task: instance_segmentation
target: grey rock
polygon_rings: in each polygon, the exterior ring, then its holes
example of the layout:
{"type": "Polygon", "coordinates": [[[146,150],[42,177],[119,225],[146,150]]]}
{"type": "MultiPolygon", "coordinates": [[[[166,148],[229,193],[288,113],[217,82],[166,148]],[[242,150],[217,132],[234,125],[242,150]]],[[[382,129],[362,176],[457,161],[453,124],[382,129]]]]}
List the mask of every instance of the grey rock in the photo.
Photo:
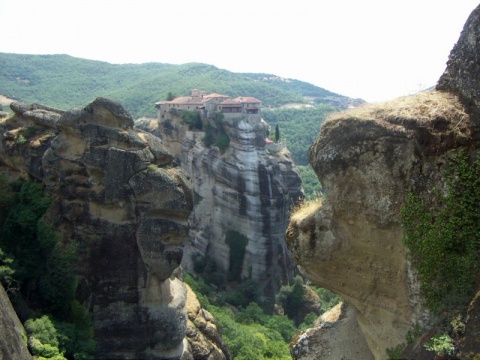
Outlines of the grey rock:
{"type": "Polygon", "coordinates": [[[24,360],[28,360],[32,359],[27,347],[26,338],[26,332],[16,314],[2,284],[0,284],[0,360],[8,360],[13,359],[24,360]]]}

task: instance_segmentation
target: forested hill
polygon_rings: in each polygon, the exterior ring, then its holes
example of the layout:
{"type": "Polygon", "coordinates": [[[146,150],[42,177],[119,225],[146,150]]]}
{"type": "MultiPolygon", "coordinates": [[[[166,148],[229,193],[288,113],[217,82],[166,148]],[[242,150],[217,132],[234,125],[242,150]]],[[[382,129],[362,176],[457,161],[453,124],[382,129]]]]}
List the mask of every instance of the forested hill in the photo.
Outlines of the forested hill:
{"type": "Polygon", "coordinates": [[[270,74],[248,73],[236,73],[220,69],[211,65],[196,63],[177,65],[158,63],[132,64],[114,64],[77,58],[66,55],[27,55],[0,53],[0,94],[24,102],[35,102],[63,109],[82,106],[99,96],[106,97],[121,103],[136,117],[155,115],[154,103],[165,99],[169,92],[179,96],[187,95],[193,87],[210,92],[221,93],[233,97],[245,95],[259,98],[265,107],[277,107],[285,104],[310,102],[345,107],[358,101],[329,91],[305,82],[283,78],[270,74]]]}

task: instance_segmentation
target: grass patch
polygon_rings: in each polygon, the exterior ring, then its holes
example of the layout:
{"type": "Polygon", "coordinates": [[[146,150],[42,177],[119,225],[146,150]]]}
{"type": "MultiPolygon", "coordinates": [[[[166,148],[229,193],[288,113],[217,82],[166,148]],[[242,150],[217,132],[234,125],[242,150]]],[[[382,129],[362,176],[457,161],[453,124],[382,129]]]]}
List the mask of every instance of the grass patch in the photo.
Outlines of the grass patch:
{"type": "Polygon", "coordinates": [[[393,124],[397,124],[402,120],[413,120],[419,123],[428,123],[439,118],[443,118],[449,120],[456,128],[468,121],[469,117],[464,108],[456,96],[448,93],[434,91],[430,92],[423,92],[410,96],[403,97],[387,102],[368,104],[343,112],[333,113],[328,117],[327,122],[340,119],[348,118],[352,118],[360,120],[372,120],[372,119],[389,122],[393,124]]]}

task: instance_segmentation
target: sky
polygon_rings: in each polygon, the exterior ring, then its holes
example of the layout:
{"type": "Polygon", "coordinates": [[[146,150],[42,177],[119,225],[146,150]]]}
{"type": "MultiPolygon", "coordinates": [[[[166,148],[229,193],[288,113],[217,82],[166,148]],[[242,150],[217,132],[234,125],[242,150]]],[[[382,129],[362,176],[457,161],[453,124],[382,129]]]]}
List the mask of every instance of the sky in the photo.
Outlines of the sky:
{"type": "Polygon", "coordinates": [[[210,64],[233,72],[267,73],[308,82],[339,94],[372,102],[384,101],[413,93],[435,85],[445,68],[449,53],[458,39],[464,24],[479,2],[474,0],[439,1],[435,0],[283,0],[279,1],[253,0],[234,1],[222,0],[0,0],[0,52],[24,54],[66,54],[77,57],[114,63],[137,63],[154,62],[176,64],[195,62],[210,64]]]}

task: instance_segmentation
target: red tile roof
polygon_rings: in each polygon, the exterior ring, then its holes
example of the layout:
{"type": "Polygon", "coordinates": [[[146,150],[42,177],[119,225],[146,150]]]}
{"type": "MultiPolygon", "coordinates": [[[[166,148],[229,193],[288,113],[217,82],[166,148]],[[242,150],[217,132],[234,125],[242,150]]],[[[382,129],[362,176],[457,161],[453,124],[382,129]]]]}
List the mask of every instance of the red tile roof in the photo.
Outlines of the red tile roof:
{"type": "Polygon", "coordinates": [[[165,101],[165,104],[200,104],[204,103],[200,99],[189,96],[186,96],[182,97],[178,97],[174,99],[171,101],[165,101]]]}
{"type": "Polygon", "coordinates": [[[216,93],[211,93],[213,94],[204,95],[203,98],[229,98],[229,96],[216,93]]]}
{"type": "Polygon", "coordinates": [[[238,97],[234,99],[232,99],[232,101],[244,103],[261,103],[261,101],[253,97],[238,97]]]}

